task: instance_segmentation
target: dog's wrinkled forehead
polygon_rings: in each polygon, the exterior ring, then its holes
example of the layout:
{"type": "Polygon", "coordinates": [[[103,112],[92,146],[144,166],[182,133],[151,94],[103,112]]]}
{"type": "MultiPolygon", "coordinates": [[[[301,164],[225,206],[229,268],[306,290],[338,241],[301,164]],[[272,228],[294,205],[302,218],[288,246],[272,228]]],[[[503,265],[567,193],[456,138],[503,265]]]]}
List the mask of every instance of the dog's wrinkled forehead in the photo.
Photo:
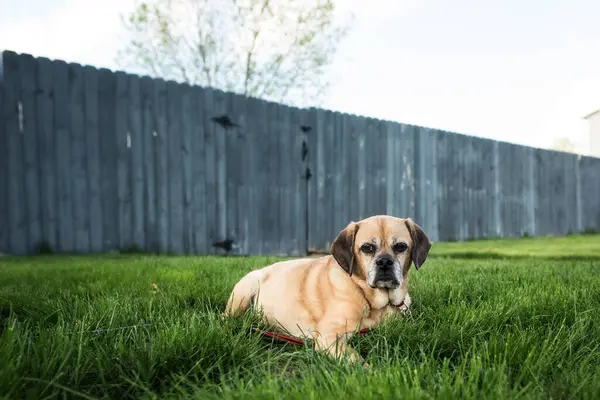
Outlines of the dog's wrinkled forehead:
{"type": "Polygon", "coordinates": [[[411,235],[409,230],[405,222],[405,219],[392,217],[380,216],[375,216],[363,220],[359,222],[360,226],[357,233],[354,246],[358,247],[367,242],[372,243],[380,247],[386,247],[402,241],[408,245],[412,244],[411,235]]]}

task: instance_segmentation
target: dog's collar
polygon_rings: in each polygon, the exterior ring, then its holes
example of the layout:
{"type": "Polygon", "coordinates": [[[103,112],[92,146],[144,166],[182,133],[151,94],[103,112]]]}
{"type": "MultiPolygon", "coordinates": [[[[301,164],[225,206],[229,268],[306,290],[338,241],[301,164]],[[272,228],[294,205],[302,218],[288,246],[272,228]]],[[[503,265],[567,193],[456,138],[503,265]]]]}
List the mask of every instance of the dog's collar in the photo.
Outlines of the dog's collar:
{"type": "Polygon", "coordinates": [[[397,305],[391,304],[391,303],[389,304],[396,308],[400,308],[405,305],[404,300],[402,301],[397,305]]]}

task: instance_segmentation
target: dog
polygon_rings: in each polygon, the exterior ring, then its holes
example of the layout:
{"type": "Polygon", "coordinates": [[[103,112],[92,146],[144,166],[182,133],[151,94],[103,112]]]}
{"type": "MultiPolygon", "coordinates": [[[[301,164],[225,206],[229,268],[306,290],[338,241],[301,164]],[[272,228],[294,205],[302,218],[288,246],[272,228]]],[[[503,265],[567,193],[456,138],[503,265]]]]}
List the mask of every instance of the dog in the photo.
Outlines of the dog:
{"type": "Polygon", "coordinates": [[[420,226],[410,218],[398,218],[386,215],[376,215],[356,222],[352,221],[337,236],[330,246],[330,255],[317,258],[305,258],[278,262],[248,273],[234,286],[227,302],[225,316],[240,316],[252,306],[261,311],[264,319],[279,332],[299,337],[312,337],[316,350],[325,352],[335,358],[344,357],[353,362],[360,362],[369,367],[361,355],[347,345],[348,339],[360,329],[376,327],[385,318],[402,312],[408,313],[412,301],[407,288],[411,263],[418,269],[425,263],[432,245],[430,239],[420,226]]]}

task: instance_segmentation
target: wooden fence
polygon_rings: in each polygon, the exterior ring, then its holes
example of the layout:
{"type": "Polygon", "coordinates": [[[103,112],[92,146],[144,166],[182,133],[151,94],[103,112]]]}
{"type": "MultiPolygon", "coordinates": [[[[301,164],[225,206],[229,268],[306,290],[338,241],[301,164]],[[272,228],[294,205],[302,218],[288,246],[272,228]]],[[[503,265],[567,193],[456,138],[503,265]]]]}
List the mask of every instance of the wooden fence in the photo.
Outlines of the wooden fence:
{"type": "Polygon", "coordinates": [[[137,248],[141,250],[182,254],[209,254],[223,251],[216,243],[231,238],[234,254],[304,255],[309,250],[326,250],[335,236],[349,221],[380,213],[414,217],[435,240],[457,240],[501,236],[564,234],[600,229],[600,159],[521,146],[441,131],[317,109],[300,109],[214,90],[5,51],[2,55],[0,89],[0,253],[29,254],[46,247],[58,252],[90,253],[137,248]]]}

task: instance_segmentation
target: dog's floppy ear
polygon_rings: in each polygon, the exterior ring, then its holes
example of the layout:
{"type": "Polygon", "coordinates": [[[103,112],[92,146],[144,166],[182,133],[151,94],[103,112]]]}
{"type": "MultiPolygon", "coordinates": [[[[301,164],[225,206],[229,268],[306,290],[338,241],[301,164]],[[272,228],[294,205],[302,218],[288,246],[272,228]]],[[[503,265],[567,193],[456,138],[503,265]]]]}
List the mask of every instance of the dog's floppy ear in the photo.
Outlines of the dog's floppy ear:
{"type": "Polygon", "coordinates": [[[354,242],[359,226],[356,222],[350,222],[346,228],[340,232],[331,245],[330,252],[333,257],[344,270],[351,276],[353,272],[354,262],[354,242]]]}
{"type": "Polygon", "coordinates": [[[413,262],[417,270],[424,264],[427,258],[429,251],[431,247],[431,242],[429,238],[419,225],[414,222],[411,218],[406,218],[405,223],[410,233],[413,242],[413,246],[411,256],[413,262]]]}

